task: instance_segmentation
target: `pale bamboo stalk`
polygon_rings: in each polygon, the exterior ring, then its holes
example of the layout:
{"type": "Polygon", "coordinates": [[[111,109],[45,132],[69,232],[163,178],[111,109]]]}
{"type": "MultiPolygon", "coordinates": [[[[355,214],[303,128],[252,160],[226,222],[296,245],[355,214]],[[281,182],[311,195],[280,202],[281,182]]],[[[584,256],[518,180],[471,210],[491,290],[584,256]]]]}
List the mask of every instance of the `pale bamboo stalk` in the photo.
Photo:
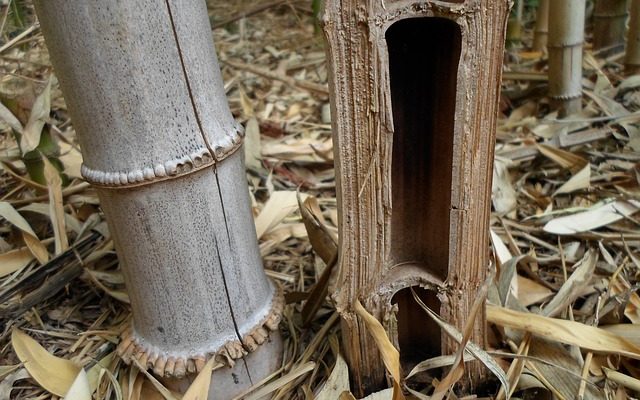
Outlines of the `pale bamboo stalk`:
{"type": "Polygon", "coordinates": [[[36,0],[36,7],[51,57],[84,154],[83,177],[96,187],[113,236],[131,301],[133,323],[123,334],[118,350],[125,363],[133,361],[163,377],[179,380],[173,385],[184,388],[193,375],[202,369],[207,359],[214,356],[234,367],[216,371],[212,387],[218,398],[229,398],[278,368],[282,346],[277,331],[284,300],[277,286],[268,280],[262,267],[251,211],[241,150],[243,130],[233,119],[226,100],[211,33],[206,7],[204,1],[154,0],[121,1],[117,0],[36,0]]]}
{"type": "Polygon", "coordinates": [[[532,49],[535,51],[545,52],[547,47],[548,36],[549,20],[549,0],[540,0],[538,6],[536,16],[536,20],[533,44],[532,49]]]}
{"type": "Polygon", "coordinates": [[[549,94],[558,108],[561,116],[577,113],[581,110],[582,92],[582,57],[584,37],[585,0],[554,0],[549,2],[549,36],[548,41],[549,63],[549,94]]]}
{"type": "Polygon", "coordinates": [[[625,73],[628,75],[636,74],[640,73],[640,0],[631,0],[630,5],[630,14],[627,38],[625,60],[625,73]]]}
{"type": "MultiPolygon", "coordinates": [[[[429,320],[413,298],[410,288],[415,289],[424,302],[444,319],[462,330],[469,318],[472,306],[487,272],[488,258],[488,229],[495,130],[509,0],[437,1],[398,0],[386,3],[375,0],[326,0],[323,22],[327,45],[337,182],[340,217],[339,286],[333,296],[341,316],[345,355],[350,367],[354,393],[361,395],[385,386],[385,369],[375,342],[354,308],[358,301],[385,326],[392,343],[398,347],[404,371],[409,371],[415,362],[431,356],[456,352],[458,345],[429,320]]],[[[469,363],[460,384],[462,390],[482,381],[487,371],[477,363],[469,363]]],[[[473,326],[472,340],[482,346],[487,342],[484,312],[480,312],[473,326]]]]}
{"type": "Polygon", "coordinates": [[[593,18],[593,50],[611,51],[624,45],[624,40],[627,16],[627,0],[596,0],[593,18]]]}

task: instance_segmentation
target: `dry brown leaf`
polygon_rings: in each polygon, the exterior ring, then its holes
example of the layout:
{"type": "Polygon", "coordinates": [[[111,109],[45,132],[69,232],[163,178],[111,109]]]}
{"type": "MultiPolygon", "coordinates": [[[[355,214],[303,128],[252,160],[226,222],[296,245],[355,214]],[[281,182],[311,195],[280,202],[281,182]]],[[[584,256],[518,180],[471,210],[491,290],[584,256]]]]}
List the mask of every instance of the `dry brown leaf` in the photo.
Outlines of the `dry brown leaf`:
{"type": "Polygon", "coordinates": [[[357,299],[354,305],[354,310],[359,317],[364,321],[369,333],[374,339],[379,350],[386,368],[393,380],[393,400],[404,400],[405,398],[400,387],[401,376],[400,375],[400,359],[398,350],[393,345],[389,339],[381,323],[367,311],[357,299]]]}
{"type": "Polygon", "coordinates": [[[38,384],[48,391],[60,397],[64,397],[75,380],[80,370],[80,368],[72,362],[52,355],[30,336],[18,329],[14,329],[11,336],[11,341],[14,351],[29,373],[38,384]]]}
{"type": "Polygon", "coordinates": [[[550,340],[577,346],[594,352],[616,354],[635,359],[640,359],[640,348],[628,341],[608,331],[573,321],[551,318],[531,313],[521,312],[508,309],[487,303],[486,313],[488,322],[501,326],[525,331],[550,340]]]}

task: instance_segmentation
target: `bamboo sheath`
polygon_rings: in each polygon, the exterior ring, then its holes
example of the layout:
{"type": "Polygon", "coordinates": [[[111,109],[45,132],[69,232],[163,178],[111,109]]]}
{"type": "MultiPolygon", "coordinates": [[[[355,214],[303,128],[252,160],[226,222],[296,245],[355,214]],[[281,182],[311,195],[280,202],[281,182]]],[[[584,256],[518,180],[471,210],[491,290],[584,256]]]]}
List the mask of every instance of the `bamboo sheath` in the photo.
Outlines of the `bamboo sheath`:
{"type": "Polygon", "coordinates": [[[640,73],[640,0],[630,0],[630,14],[627,38],[625,60],[625,74],[630,75],[640,73]]]}
{"type": "MultiPolygon", "coordinates": [[[[432,1],[396,0],[392,1],[326,0],[323,20],[328,56],[340,224],[339,264],[341,285],[333,296],[342,319],[342,333],[354,388],[361,395],[385,386],[385,369],[375,342],[354,310],[356,300],[383,323],[392,341],[399,349],[404,371],[417,362],[436,355],[453,353],[458,345],[442,333],[413,299],[411,289],[431,308],[460,330],[471,317],[469,311],[488,270],[488,227],[495,128],[509,1],[482,0],[432,1]]],[[[463,387],[482,382],[485,372],[478,363],[467,364],[463,387]]],[[[485,318],[482,310],[474,319],[472,341],[485,345],[485,318]]]]}
{"type": "Polygon", "coordinates": [[[208,358],[217,355],[232,365],[267,342],[272,349],[260,372],[245,364],[240,379],[245,386],[278,368],[280,341],[276,332],[283,307],[283,296],[263,271],[249,203],[241,146],[244,131],[233,119],[225,97],[204,1],[158,0],[121,1],[113,0],[88,0],[80,2],[61,0],[38,0],[35,4],[47,44],[84,154],[83,177],[96,187],[113,236],[130,296],[134,322],[124,333],[118,351],[126,362],[136,361],[161,376],[178,378],[201,370],[208,358]]]}
{"type": "Polygon", "coordinates": [[[627,0],[596,0],[593,18],[594,22],[593,27],[593,46],[594,50],[601,50],[614,49],[619,46],[623,46],[625,37],[626,21],[628,16],[627,9],[627,0]]]}
{"type": "Polygon", "coordinates": [[[549,2],[549,35],[548,42],[549,64],[549,94],[559,107],[561,116],[577,113],[581,110],[582,90],[582,59],[584,36],[585,0],[554,0],[549,2]]]}

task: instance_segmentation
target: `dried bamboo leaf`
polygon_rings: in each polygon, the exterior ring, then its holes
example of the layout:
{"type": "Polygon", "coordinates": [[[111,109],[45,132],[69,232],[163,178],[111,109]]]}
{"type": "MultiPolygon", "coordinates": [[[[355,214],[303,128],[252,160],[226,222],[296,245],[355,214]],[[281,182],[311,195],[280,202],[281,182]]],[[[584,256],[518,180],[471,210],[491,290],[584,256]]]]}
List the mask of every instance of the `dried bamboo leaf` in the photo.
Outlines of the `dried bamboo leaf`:
{"type": "Polygon", "coordinates": [[[517,298],[520,303],[525,307],[542,302],[553,296],[554,292],[548,288],[528,278],[518,275],[517,274],[518,289],[517,298]]]}
{"type": "Polygon", "coordinates": [[[596,229],[620,220],[633,214],[640,209],[640,202],[634,200],[624,201],[621,200],[608,203],[604,205],[600,204],[591,209],[573,214],[553,219],[546,224],[542,229],[546,232],[559,235],[569,235],[596,229]]]}
{"type": "Polygon", "coordinates": [[[55,256],[66,250],[69,246],[68,239],[66,231],[65,216],[62,191],[62,180],[57,170],[46,157],[43,156],[42,159],[44,163],[44,175],[47,183],[49,196],[49,207],[55,240],[55,256]]]}
{"type": "MultiPolygon", "coordinates": [[[[215,357],[211,357],[207,362],[202,370],[198,374],[187,390],[181,400],[204,400],[208,399],[210,386],[212,378],[212,374],[216,361],[215,357]]],[[[222,366],[220,363],[218,366],[222,366]]]]}
{"type": "Polygon", "coordinates": [[[26,248],[22,248],[9,251],[0,255],[0,278],[10,274],[23,268],[29,264],[34,258],[30,250],[26,248]]]}
{"type": "Polygon", "coordinates": [[[585,159],[571,152],[554,147],[542,144],[536,146],[541,154],[555,162],[562,167],[569,170],[574,174],[578,172],[586,166],[589,162],[585,159]]]}
{"type": "Polygon", "coordinates": [[[18,329],[14,329],[11,336],[11,341],[14,351],[29,373],[43,388],[52,393],[61,397],[65,396],[67,392],[75,380],[80,370],[80,368],[72,362],[52,355],[30,336],[18,329]]]}
{"type": "Polygon", "coordinates": [[[63,400],[92,400],[92,391],[91,391],[87,375],[87,373],[81,368],[78,374],[65,396],[63,400]]]}
{"type": "Polygon", "coordinates": [[[316,363],[312,361],[309,361],[270,383],[261,387],[261,388],[242,398],[246,400],[258,400],[277,390],[281,387],[301,376],[315,369],[316,363]]]}
{"type": "Polygon", "coordinates": [[[23,134],[23,129],[22,125],[16,116],[0,101],[0,119],[4,120],[16,133],[23,134]]]}
{"type": "Polygon", "coordinates": [[[23,154],[27,153],[37,148],[39,144],[43,127],[49,117],[51,105],[51,87],[53,78],[52,74],[48,80],[47,84],[41,93],[39,94],[34,103],[27,123],[24,128],[20,143],[20,147],[23,154]]]}
{"type": "Polygon", "coordinates": [[[348,392],[350,391],[348,367],[342,356],[338,353],[335,365],[331,373],[319,393],[315,396],[315,400],[336,400],[344,392],[348,392]]]}
{"type": "Polygon", "coordinates": [[[576,267],[574,271],[550,302],[546,305],[542,311],[542,315],[549,317],[555,316],[564,310],[580,296],[582,291],[590,282],[598,260],[598,252],[594,249],[590,249],[576,267]]]}
{"type": "Polygon", "coordinates": [[[0,216],[2,217],[22,231],[22,235],[25,243],[37,260],[42,264],[46,263],[49,259],[49,255],[44,245],[40,241],[28,223],[15,209],[9,202],[0,201],[0,216]]]}
{"type": "Polygon", "coordinates": [[[589,188],[591,179],[591,164],[587,163],[581,170],[574,175],[554,192],[553,196],[560,194],[565,194],[580,190],[589,188]]]}
{"type": "Polygon", "coordinates": [[[405,398],[400,387],[401,376],[400,375],[400,358],[398,350],[395,348],[389,339],[385,330],[381,323],[369,313],[365,309],[357,299],[354,305],[354,310],[359,317],[364,321],[368,331],[374,339],[386,368],[392,378],[393,384],[393,400],[404,400],[405,398]]]}
{"type": "MultiPolygon", "coordinates": [[[[479,346],[471,341],[468,341],[466,345],[466,350],[474,356],[479,361],[487,367],[498,379],[504,387],[506,392],[510,392],[510,386],[506,375],[500,366],[490,354],[489,354],[479,346]]],[[[444,321],[440,316],[433,311],[418,297],[414,295],[414,298],[424,311],[442,328],[445,333],[459,343],[462,341],[463,335],[453,326],[444,321]]]]}
{"type": "Polygon", "coordinates": [[[500,326],[526,331],[538,336],[583,348],[595,352],[611,354],[616,354],[635,359],[640,359],[640,348],[626,340],[614,334],[599,328],[586,325],[578,322],[551,318],[535,314],[511,310],[487,303],[487,321],[500,326]]]}
{"type": "Polygon", "coordinates": [[[256,219],[255,219],[256,231],[258,238],[262,238],[263,235],[276,227],[285,217],[298,208],[298,205],[295,191],[277,191],[272,193],[269,199],[256,219]]]}

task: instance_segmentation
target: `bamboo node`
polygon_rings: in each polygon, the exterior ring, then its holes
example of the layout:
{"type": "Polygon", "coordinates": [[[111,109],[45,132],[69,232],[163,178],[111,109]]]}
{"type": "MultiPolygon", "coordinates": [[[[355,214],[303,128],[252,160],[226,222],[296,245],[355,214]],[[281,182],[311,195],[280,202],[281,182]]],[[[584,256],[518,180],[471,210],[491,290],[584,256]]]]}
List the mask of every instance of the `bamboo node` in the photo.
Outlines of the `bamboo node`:
{"type": "Polygon", "coordinates": [[[160,353],[146,345],[136,334],[130,323],[121,335],[121,340],[117,348],[117,353],[125,363],[130,364],[135,359],[142,367],[153,370],[154,374],[165,377],[181,378],[187,375],[200,372],[208,360],[212,357],[218,358],[229,367],[233,367],[235,361],[258,349],[260,345],[268,341],[269,333],[278,329],[284,306],[284,297],[282,289],[274,283],[275,291],[269,313],[253,328],[243,336],[242,340],[231,340],[222,345],[219,349],[213,349],[202,353],[186,355],[182,354],[160,353]]]}
{"type": "Polygon", "coordinates": [[[235,130],[228,134],[214,146],[213,151],[207,147],[203,147],[188,154],[153,165],[130,171],[103,171],[91,168],[83,163],[81,169],[82,176],[88,182],[99,187],[119,189],[145,185],[169,179],[181,177],[215,165],[233,154],[241,147],[244,137],[244,130],[240,124],[236,124],[235,130]]]}

